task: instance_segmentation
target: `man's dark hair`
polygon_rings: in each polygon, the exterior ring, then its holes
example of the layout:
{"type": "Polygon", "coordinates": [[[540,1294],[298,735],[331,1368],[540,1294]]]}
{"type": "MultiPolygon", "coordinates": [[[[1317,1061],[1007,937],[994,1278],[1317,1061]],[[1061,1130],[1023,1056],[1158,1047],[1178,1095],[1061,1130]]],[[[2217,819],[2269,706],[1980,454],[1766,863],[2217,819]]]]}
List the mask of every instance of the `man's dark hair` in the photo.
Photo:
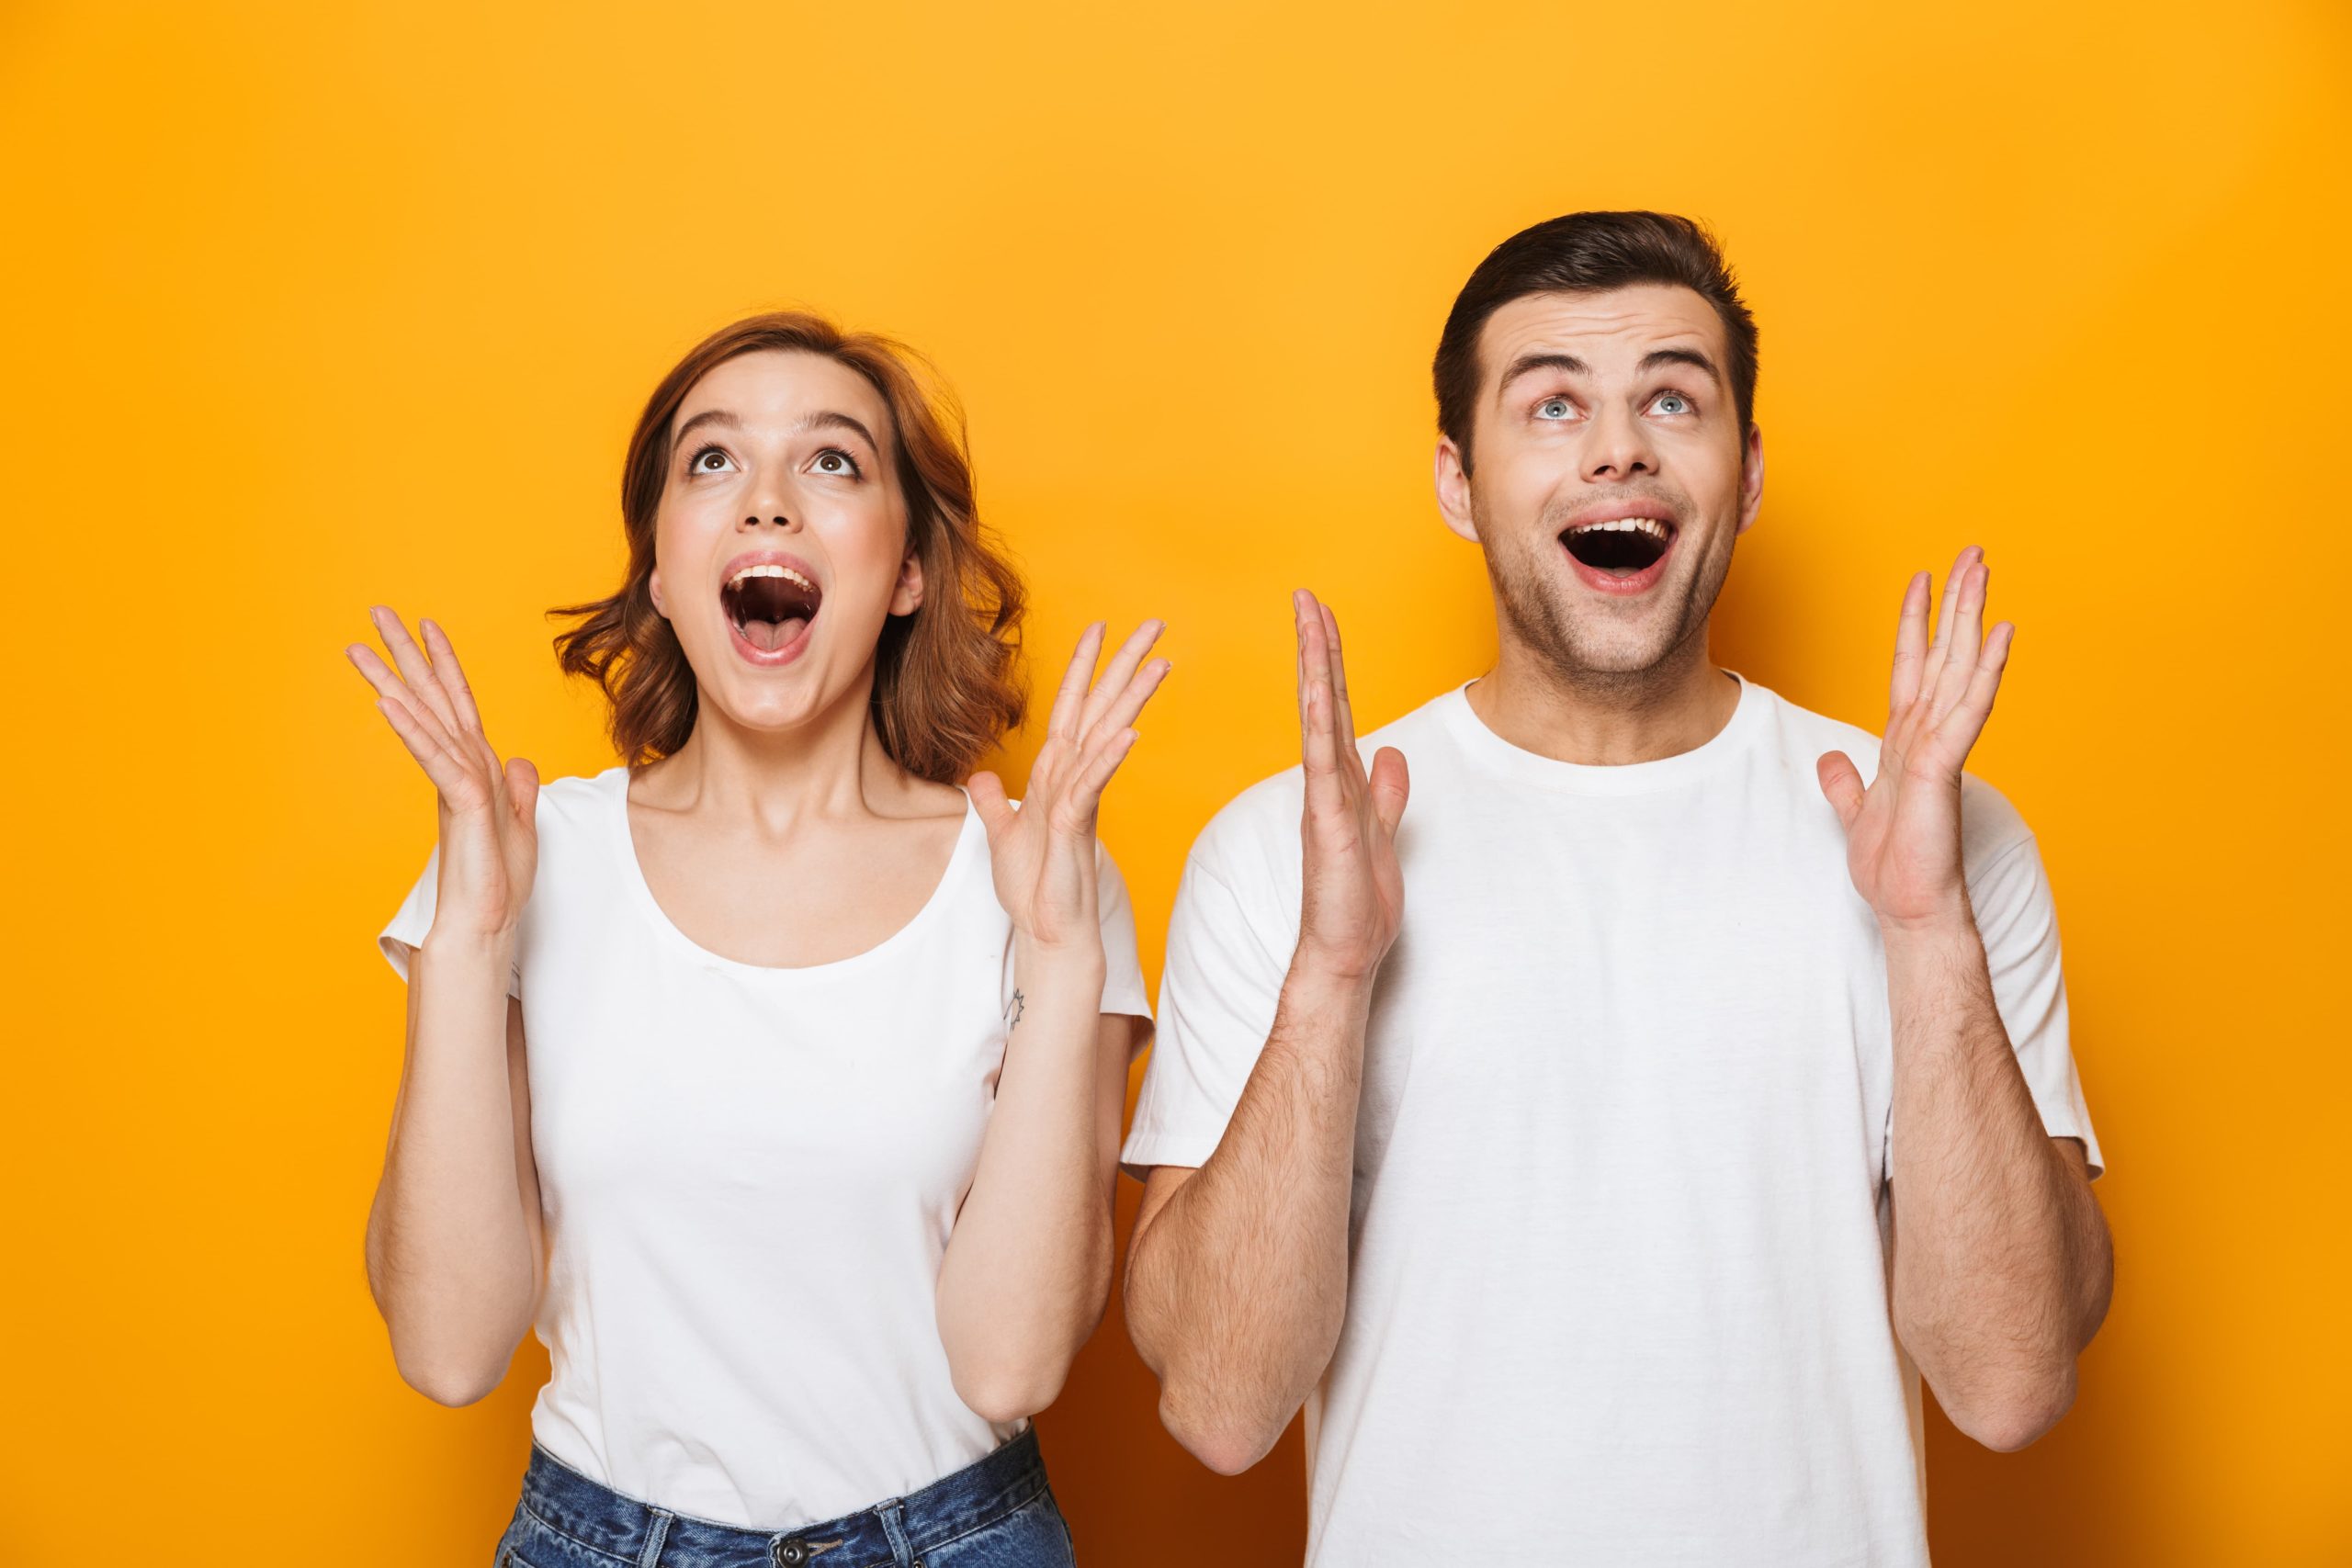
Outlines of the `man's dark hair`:
{"type": "Polygon", "coordinates": [[[1743,435],[1751,428],[1758,365],[1758,329],[1715,240],[1702,225],[1683,217],[1649,211],[1581,211],[1529,227],[1500,243],[1482,261],[1458,294],[1442,331],[1432,367],[1441,430],[1458,448],[1466,473],[1471,462],[1471,435],[1481,376],[1477,347],[1484,324],[1496,310],[1519,298],[1547,292],[1593,292],[1643,284],[1674,285],[1692,288],[1713,307],[1724,328],[1729,363],[1726,367],[1743,435]]]}

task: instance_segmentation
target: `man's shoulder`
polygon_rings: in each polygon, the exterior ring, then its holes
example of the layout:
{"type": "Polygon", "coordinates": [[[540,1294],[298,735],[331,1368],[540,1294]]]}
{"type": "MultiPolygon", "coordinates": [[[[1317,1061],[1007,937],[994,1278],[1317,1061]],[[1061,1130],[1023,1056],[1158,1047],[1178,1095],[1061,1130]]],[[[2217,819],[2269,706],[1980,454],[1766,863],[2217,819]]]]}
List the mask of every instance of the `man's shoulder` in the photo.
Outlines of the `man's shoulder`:
{"type": "MultiPolygon", "coordinates": [[[[1295,885],[1300,874],[1300,831],[1304,800],[1304,768],[1295,764],[1243,788],[1215,814],[1194,840],[1187,863],[1237,887],[1263,883],[1295,885]]],[[[1453,687],[1384,725],[1358,736],[1357,748],[1367,766],[1382,746],[1393,746],[1407,755],[1408,769],[1420,760],[1444,722],[1443,705],[1460,699],[1460,689],[1453,687]]]]}
{"type": "MultiPolygon", "coordinates": [[[[1761,686],[1758,690],[1772,706],[1775,726],[1792,759],[1809,763],[1831,750],[1845,751],[1867,783],[1876,779],[1883,742],[1880,736],[1863,728],[1804,707],[1761,686]]],[[[2018,809],[1998,788],[1976,773],[1963,771],[1962,806],[1963,862],[1972,874],[2011,852],[2033,835],[2018,809]]]]}

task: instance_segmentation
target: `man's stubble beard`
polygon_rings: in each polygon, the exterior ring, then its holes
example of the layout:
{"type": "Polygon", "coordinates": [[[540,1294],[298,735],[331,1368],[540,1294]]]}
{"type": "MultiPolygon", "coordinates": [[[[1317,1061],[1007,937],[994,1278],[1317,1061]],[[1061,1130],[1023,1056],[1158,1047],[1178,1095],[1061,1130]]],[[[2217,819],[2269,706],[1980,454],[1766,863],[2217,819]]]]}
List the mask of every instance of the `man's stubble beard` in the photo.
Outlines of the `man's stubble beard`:
{"type": "MultiPolygon", "coordinates": [[[[1559,572],[1574,569],[1536,560],[1515,546],[1505,551],[1489,545],[1482,550],[1504,623],[1498,634],[1516,640],[1550,679],[1564,688],[1618,702],[1634,702],[1668,684],[1690,657],[1704,659],[1711,612],[1727,577],[1733,551],[1728,548],[1683,577],[1679,596],[1667,614],[1653,606],[1632,646],[1615,630],[1600,636],[1571,609],[1559,572]]],[[[1543,537],[1551,549],[1565,553],[1555,531],[1543,537]]],[[[1475,515],[1482,541],[1490,537],[1485,520],[1475,515]]],[[[1660,585],[1673,593],[1673,583],[1660,585]]]]}

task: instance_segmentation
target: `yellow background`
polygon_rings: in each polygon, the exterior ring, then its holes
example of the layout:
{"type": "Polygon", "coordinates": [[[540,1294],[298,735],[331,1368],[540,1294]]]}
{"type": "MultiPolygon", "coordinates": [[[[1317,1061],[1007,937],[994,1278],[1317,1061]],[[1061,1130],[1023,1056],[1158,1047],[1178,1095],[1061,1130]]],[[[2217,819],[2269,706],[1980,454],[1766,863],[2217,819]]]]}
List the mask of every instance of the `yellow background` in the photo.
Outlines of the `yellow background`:
{"type": "MultiPolygon", "coordinates": [[[[11,829],[5,1122],[6,1409],[0,1438],[0,1562],[481,1562],[524,1462],[537,1346],[487,1403],[451,1413],[400,1384],[364,1286],[359,1243],[399,1063],[402,997],[372,942],[430,847],[432,798],[340,654],[377,600],[451,627],[500,740],[555,777],[606,765],[596,698],[558,678],[540,612],[617,581],[616,473],[627,429],[655,378],[702,333],[751,310],[803,301],[923,347],[968,401],[984,506],[1027,565],[1041,663],[1091,617],[1167,616],[1176,669],[1109,807],[1106,833],[1136,888],[1149,971],[1188,840],[1234,790],[1295,759],[1287,590],[1314,585],[1346,618],[1360,716],[1379,724],[1480,668],[1492,642],[1481,563],[1434,516],[1426,363],[1452,293],[1488,246],[1529,221],[1580,207],[1658,206],[1718,226],[1761,320],[1769,490],[1718,615],[1716,655],[1807,705],[1875,726],[1904,577],[1981,539],[2019,641],[2000,710],[1974,761],[2035,824],[2061,899],[2082,1077],[2109,1153],[2120,1291],[2070,1419],[2025,1454],[1996,1458],[1936,1427],[1929,1495],[1939,1563],[2292,1564],[2352,1562],[2346,1511],[2345,718],[2336,624],[2346,564],[2347,14],[2339,4],[1582,6],[1386,7],[661,6],[8,6],[0,17],[11,829]]],[[[1295,1563],[1303,1526],[1296,1437],[1246,1478],[1217,1480],[1173,1447],[1114,1313],[1042,1430],[1083,1555],[1092,1564],[1295,1563]]]]}

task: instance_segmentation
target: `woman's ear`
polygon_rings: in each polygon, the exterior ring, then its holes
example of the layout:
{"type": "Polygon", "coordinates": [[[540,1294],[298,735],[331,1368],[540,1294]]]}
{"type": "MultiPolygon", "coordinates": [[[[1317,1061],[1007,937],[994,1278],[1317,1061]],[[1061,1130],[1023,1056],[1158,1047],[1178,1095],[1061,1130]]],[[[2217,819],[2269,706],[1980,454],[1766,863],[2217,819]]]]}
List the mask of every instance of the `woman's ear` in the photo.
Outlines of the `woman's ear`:
{"type": "Polygon", "coordinates": [[[910,550],[905,558],[888,607],[888,613],[894,615],[910,615],[922,604],[925,586],[922,564],[918,554],[910,550]]]}
{"type": "Polygon", "coordinates": [[[658,566],[650,575],[649,581],[649,592],[654,610],[667,619],[660,570],[658,566]]]}

